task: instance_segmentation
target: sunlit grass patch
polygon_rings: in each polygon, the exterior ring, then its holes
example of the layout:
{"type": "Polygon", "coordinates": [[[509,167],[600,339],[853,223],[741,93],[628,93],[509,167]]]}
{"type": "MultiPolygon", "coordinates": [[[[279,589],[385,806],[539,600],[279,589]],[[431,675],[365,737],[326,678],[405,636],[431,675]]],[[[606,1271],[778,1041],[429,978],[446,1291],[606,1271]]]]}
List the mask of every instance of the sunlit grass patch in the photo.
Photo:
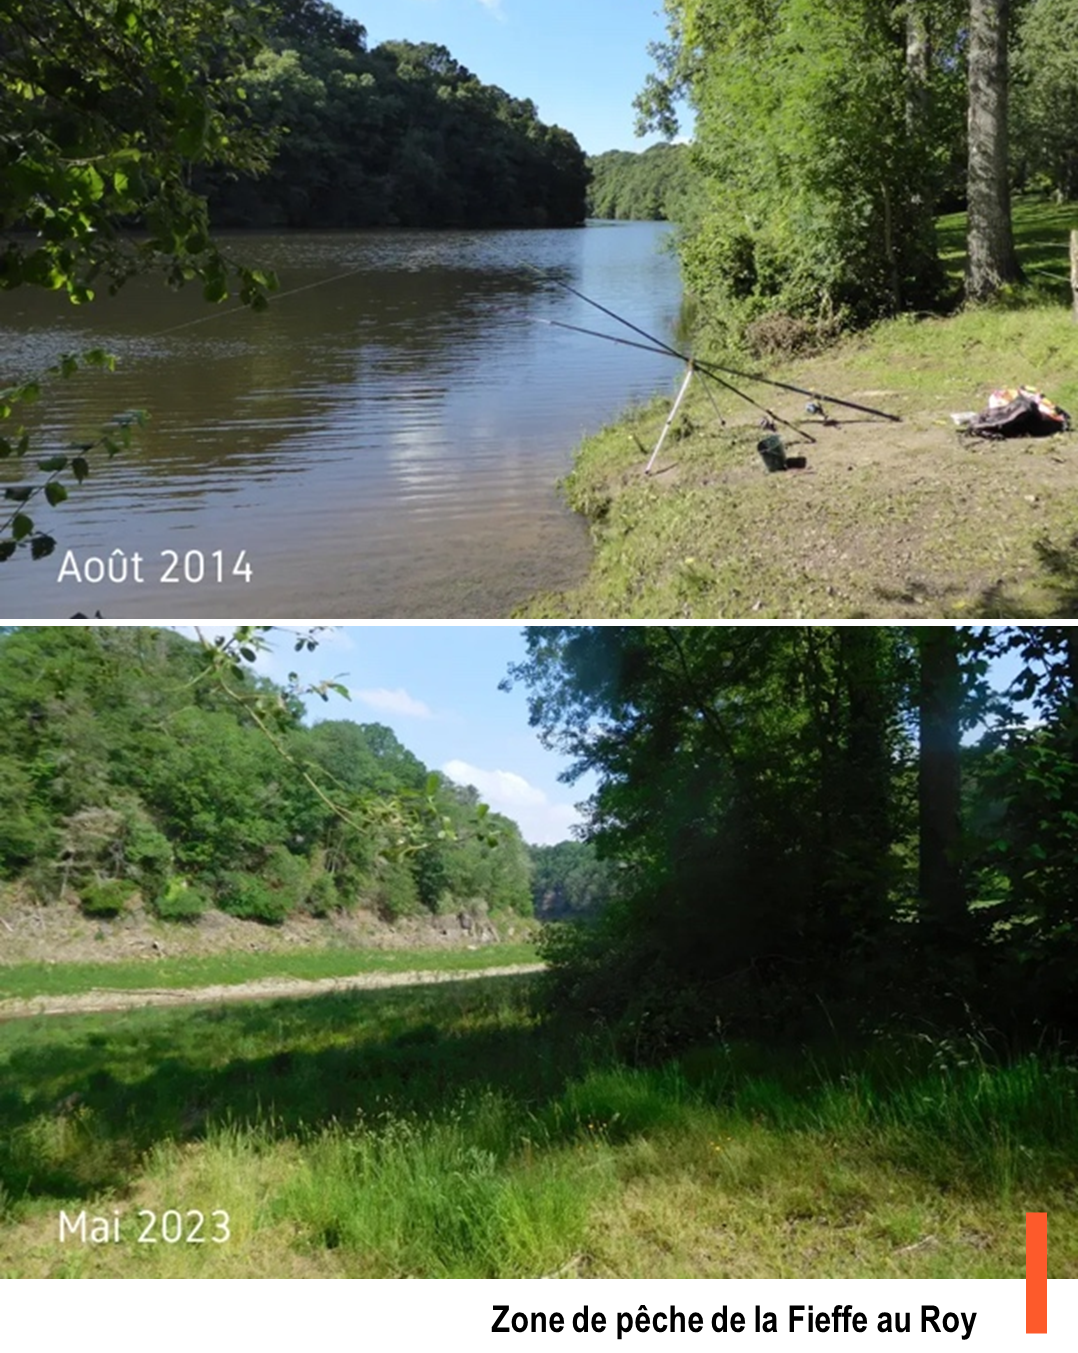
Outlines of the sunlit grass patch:
{"type": "Polygon", "coordinates": [[[0,967],[0,999],[72,994],[94,990],[178,989],[237,984],[269,978],[313,980],[351,976],[362,973],[470,970],[535,962],[535,947],[526,943],[502,943],[465,948],[382,950],[301,950],[291,953],[230,953],[199,957],[96,963],[27,963],[0,967]]]}
{"type": "Polygon", "coordinates": [[[717,1041],[655,1068],[618,1063],[603,1042],[534,1014],[528,981],[503,980],[213,1011],[155,1011],[0,1025],[0,1066],[6,1135],[0,1148],[0,1273],[22,1276],[752,1276],[1005,1277],[1021,1271],[1024,1210],[1053,1212],[1052,1276],[1078,1276],[1078,1069],[1064,1057],[1041,1055],[1000,1061],[978,1039],[878,1039],[872,1045],[777,1049],[717,1041]],[[227,1212],[227,1244],[136,1244],[137,1212],[227,1212]],[[91,1246],[56,1240],[61,1210],[124,1216],[126,1243],[91,1246]]]}

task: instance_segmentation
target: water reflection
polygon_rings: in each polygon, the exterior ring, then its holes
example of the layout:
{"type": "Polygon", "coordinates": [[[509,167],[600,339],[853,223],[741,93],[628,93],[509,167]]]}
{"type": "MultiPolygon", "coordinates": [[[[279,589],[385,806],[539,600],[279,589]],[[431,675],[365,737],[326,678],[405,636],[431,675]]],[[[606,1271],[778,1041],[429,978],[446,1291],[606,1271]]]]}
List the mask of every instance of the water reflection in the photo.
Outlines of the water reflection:
{"type": "Polygon", "coordinates": [[[199,298],[144,282],[78,312],[50,296],[16,292],[0,299],[0,335],[9,379],[54,360],[60,351],[101,344],[121,357],[116,374],[85,373],[48,389],[39,444],[60,446],[126,407],[148,407],[153,421],[131,453],[106,466],[43,522],[77,555],[121,549],[157,558],[162,550],[246,551],[254,576],[196,585],[163,583],[152,568],[141,585],[56,584],[56,568],[20,557],[0,567],[0,613],[6,618],[51,618],[100,608],[108,618],[245,614],[339,618],[504,616],[536,590],[568,585],[587,567],[586,531],[558,501],[554,488],[581,434],[602,425],[629,399],[669,387],[678,370],[665,359],[536,325],[545,318],[617,332],[616,327],[534,269],[549,270],[666,338],[672,333],[681,297],[675,262],[657,249],[666,228],[644,224],[561,232],[372,232],[334,235],[242,236],[234,251],[278,270],[283,292],[266,313],[208,311],[199,298]]]}

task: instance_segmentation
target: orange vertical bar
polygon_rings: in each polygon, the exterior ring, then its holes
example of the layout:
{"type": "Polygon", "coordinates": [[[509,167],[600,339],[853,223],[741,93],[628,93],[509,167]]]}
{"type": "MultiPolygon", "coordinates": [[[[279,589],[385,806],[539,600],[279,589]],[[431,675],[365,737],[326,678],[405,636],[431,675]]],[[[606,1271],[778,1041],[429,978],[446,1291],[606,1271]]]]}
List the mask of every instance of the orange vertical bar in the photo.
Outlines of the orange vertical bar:
{"type": "Polygon", "coordinates": [[[1047,1213],[1026,1213],[1026,1334],[1047,1333],[1047,1213]]]}

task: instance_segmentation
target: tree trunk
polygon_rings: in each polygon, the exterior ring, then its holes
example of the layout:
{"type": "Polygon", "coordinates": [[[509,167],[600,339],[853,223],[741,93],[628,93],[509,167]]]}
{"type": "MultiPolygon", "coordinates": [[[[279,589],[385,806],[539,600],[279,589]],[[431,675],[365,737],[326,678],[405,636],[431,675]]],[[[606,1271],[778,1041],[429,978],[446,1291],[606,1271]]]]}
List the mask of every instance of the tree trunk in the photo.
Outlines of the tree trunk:
{"type": "Polygon", "coordinates": [[[934,168],[931,84],[930,80],[932,47],[927,0],[907,0],[905,11],[905,56],[906,78],[905,105],[907,171],[905,191],[884,199],[885,231],[885,255],[890,266],[894,308],[934,308],[946,283],[939,259],[935,220],[935,205],[939,187],[937,172],[934,168]]]}
{"type": "Polygon", "coordinates": [[[976,301],[991,298],[1005,283],[1019,280],[1021,275],[1014,246],[1011,218],[1008,162],[1008,28],[1010,0],[971,0],[969,44],[969,142],[966,298],[976,301]]]}
{"type": "Polygon", "coordinates": [[[878,924],[887,913],[892,837],[892,775],[890,732],[892,690],[889,675],[891,639],[888,630],[877,626],[839,626],[837,630],[841,671],[846,697],[846,737],[839,797],[844,825],[843,851],[852,868],[851,884],[856,894],[857,925],[865,929],[878,924]]]}
{"type": "Polygon", "coordinates": [[[906,113],[907,130],[914,136],[921,136],[927,126],[931,110],[929,79],[931,59],[931,43],[923,0],[909,0],[906,13],[906,64],[907,80],[906,113]]]}
{"type": "Polygon", "coordinates": [[[919,843],[919,875],[923,917],[945,947],[956,947],[967,928],[968,916],[960,857],[961,833],[960,719],[962,696],[958,632],[952,627],[922,628],[917,635],[920,660],[919,843]]]}

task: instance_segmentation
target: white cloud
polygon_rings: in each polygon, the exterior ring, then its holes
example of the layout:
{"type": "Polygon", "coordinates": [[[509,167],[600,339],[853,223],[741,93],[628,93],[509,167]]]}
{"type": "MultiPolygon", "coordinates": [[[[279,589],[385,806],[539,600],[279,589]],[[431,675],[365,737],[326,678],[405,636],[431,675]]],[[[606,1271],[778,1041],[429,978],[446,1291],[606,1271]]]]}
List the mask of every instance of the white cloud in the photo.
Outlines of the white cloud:
{"type": "Polygon", "coordinates": [[[501,7],[502,0],[479,0],[479,3],[494,17],[501,21],[506,19],[501,7]]]}
{"type": "Polygon", "coordinates": [[[443,773],[458,784],[474,786],[491,808],[516,822],[525,840],[533,844],[553,844],[571,837],[570,828],[580,822],[580,814],[572,804],[551,802],[546,793],[514,772],[503,770],[485,770],[460,760],[450,760],[443,767],[443,773]]]}
{"type": "Polygon", "coordinates": [[[402,687],[394,690],[380,689],[357,690],[349,692],[354,699],[384,713],[421,718],[433,718],[433,713],[427,705],[411,696],[402,687]]]}

